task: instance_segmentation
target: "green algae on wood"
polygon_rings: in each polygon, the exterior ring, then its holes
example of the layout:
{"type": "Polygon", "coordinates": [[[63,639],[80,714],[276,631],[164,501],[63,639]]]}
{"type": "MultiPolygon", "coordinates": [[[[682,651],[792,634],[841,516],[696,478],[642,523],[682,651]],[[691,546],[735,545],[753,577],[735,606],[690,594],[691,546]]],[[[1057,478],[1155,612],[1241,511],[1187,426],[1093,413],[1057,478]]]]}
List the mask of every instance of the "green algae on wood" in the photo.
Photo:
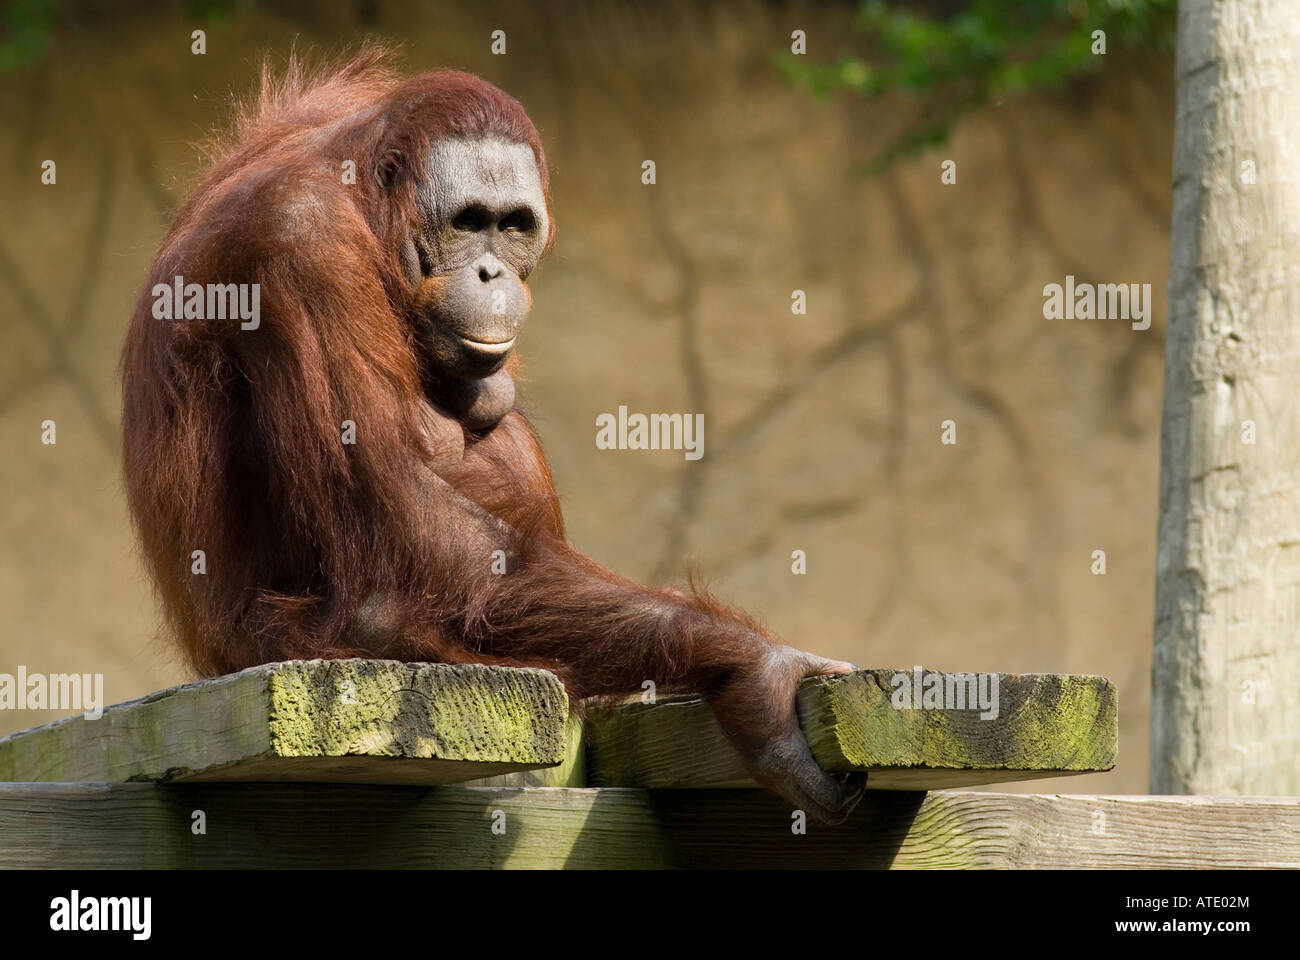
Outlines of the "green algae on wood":
{"type": "Polygon", "coordinates": [[[570,751],[568,699],[558,679],[548,671],[472,665],[405,664],[394,661],[351,659],[283,662],[255,667],[235,674],[176,687],[106,709],[99,719],[72,717],[0,739],[0,781],[84,781],[286,780],[436,785],[561,764],[570,751]]]}
{"type": "MultiPolygon", "coordinates": [[[[1114,767],[1118,737],[1117,696],[1114,685],[1103,677],[1062,675],[958,674],[881,669],[805,680],[797,698],[801,724],[818,761],[830,772],[867,771],[870,789],[927,790],[1104,771],[1114,767]],[[954,693],[972,691],[971,679],[986,692],[997,691],[997,711],[982,710],[974,703],[951,699],[954,693]],[[950,706],[915,706],[924,702],[909,695],[920,675],[922,691],[932,684],[947,695],[950,706]]],[[[726,740],[706,704],[696,697],[669,697],[652,704],[630,702],[611,708],[594,707],[588,733],[589,775],[594,786],[721,787],[743,785],[749,781],[738,756],[726,740]]]]}
{"type": "Polygon", "coordinates": [[[563,762],[556,766],[540,767],[465,781],[464,786],[501,787],[583,787],[587,786],[586,769],[586,748],[583,722],[579,716],[571,713],[568,719],[567,743],[563,762]]]}

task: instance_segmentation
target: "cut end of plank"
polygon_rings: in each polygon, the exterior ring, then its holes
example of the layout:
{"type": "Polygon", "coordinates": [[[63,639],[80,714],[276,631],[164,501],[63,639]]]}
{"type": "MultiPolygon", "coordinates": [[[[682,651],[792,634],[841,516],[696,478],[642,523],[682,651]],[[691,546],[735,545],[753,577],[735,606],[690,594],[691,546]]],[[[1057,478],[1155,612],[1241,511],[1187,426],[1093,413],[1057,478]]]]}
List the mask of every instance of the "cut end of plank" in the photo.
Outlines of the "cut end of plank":
{"type": "Polygon", "coordinates": [[[235,674],[187,684],[106,709],[100,719],[70,718],[0,739],[0,781],[85,781],[286,780],[434,785],[562,764],[568,747],[569,700],[558,679],[549,671],[473,665],[411,664],[379,660],[351,659],[283,662],[258,666],[235,674]]]}
{"type": "Polygon", "coordinates": [[[838,772],[888,767],[1019,772],[1048,775],[1107,771],[1115,765],[1118,737],[1117,691],[1105,677],[1044,674],[984,674],[880,669],[860,671],[845,677],[810,679],[799,692],[799,706],[805,732],[816,757],[829,770],[838,772]]]}
{"type": "Polygon", "coordinates": [[[568,697],[555,675],[543,670],[468,665],[416,664],[358,659],[327,661],[301,661],[278,664],[267,673],[270,733],[274,752],[283,757],[358,756],[534,763],[540,758],[557,763],[564,759],[568,697]]]}

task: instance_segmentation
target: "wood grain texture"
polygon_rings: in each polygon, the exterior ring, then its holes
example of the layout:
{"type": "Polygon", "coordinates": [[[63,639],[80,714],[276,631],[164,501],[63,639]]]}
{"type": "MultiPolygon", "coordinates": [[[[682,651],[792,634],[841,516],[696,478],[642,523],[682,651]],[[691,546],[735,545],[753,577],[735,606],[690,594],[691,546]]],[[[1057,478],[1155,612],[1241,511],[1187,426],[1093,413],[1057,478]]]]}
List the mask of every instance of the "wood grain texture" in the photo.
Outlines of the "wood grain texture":
{"type": "Polygon", "coordinates": [[[1300,794],[1300,683],[1300,483],[1295,442],[1300,433],[1300,323],[1300,155],[1300,115],[1293,96],[1300,83],[1300,19],[1291,0],[1181,0],[1178,11],[1171,240],[1162,409],[1150,752],[1150,789],[1171,794],[1300,794]]]}
{"type": "MultiPolygon", "coordinates": [[[[916,679],[912,670],[879,669],[805,681],[798,700],[801,724],[818,761],[830,772],[867,771],[871,789],[927,790],[1104,771],[1114,767],[1118,737],[1117,692],[1109,679],[1090,676],[991,674],[998,691],[996,716],[984,719],[978,709],[932,707],[911,708],[911,699],[896,694],[900,673],[916,679]]],[[[669,697],[652,704],[630,702],[611,707],[592,706],[588,734],[588,774],[591,785],[660,788],[732,787],[750,784],[739,757],[727,741],[707,705],[697,697],[669,697]]],[[[951,693],[969,690],[969,674],[935,674],[951,693]]]]}
{"type": "Polygon", "coordinates": [[[583,787],[587,785],[586,764],[586,749],[584,723],[577,715],[571,714],[568,718],[567,739],[563,761],[558,766],[538,767],[464,781],[464,786],[499,787],[583,787]]]}
{"type": "Polygon", "coordinates": [[[393,787],[344,784],[0,784],[0,868],[762,868],[1300,868],[1300,798],[1054,796],[963,792],[881,792],[868,795],[846,824],[832,828],[809,823],[806,835],[793,834],[791,812],[781,801],[753,790],[658,791],[612,788],[393,787]],[[194,834],[195,811],[202,811],[205,833],[194,834]]]}
{"type": "Polygon", "coordinates": [[[0,781],[84,781],[287,780],[431,785],[562,764],[568,751],[568,699],[555,675],[542,670],[353,659],[286,662],[255,667],[236,674],[180,686],[106,709],[99,719],[72,717],[0,739],[0,781]]]}

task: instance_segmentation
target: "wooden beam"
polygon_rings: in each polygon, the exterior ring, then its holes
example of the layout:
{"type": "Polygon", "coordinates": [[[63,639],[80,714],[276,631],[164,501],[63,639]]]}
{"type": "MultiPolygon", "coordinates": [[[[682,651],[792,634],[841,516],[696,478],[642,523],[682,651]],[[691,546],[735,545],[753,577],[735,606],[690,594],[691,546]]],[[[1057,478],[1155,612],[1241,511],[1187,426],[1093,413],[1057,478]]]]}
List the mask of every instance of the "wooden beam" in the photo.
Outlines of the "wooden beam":
{"type": "Polygon", "coordinates": [[[273,780],[435,785],[561,764],[575,753],[568,740],[568,699],[556,676],[543,670],[352,659],[283,662],[256,667],[231,675],[184,685],[106,709],[100,719],[68,718],[0,739],[0,781],[250,781],[273,780]]]}
{"type": "Polygon", "coordinates": [[[556,766],[530,768],[514,772],[462,781],[464,786],[497,787],[582,787],[587,785],[585,757],[586,753],[584,724],[577,715],[570,714],[568,718],[567,737],[563,762],[556,766]]]}
{"type": "MultiPolygon", "coordinates": [[[[802,726],[818,761],[830,772],[867,771],[869,789],[930,790],[1103,771],[1114,767],[1118,740],[1117,693],[1111,681],[1096,676],[984,674],[985,683],[997,686],[997,715],[983,718],[980,710],[934,707],[913,708],[913,699],[896,693],[902,677],[915,686],[913,670],[863,670],[846,677],[809,679],[800,690],[798,704],[802,726]]],[[[659,788],[739,787],[751,783],[736,752],[727,742],[707,705],[698,697],[663,697],[653,704],[627,702],[611,708],[591,707],[588,729],[588,776],[590,785],[659,788]]],[[[970,692],[968,684],[958,682],[977,675],[927,672],[939,690],[970,692]]]]}
{"type": "Polygon", "coordinates": [[[834,828],[808,823],[806,834],[795,834],[789,806],[759,791],[418,787],[324,784],[0,784],[0,869],[19,868],[747,868],[1300,868],[1300,798],[1054,796],[961,792],[880,792],[868,795],[846,824],[834,828]]]}

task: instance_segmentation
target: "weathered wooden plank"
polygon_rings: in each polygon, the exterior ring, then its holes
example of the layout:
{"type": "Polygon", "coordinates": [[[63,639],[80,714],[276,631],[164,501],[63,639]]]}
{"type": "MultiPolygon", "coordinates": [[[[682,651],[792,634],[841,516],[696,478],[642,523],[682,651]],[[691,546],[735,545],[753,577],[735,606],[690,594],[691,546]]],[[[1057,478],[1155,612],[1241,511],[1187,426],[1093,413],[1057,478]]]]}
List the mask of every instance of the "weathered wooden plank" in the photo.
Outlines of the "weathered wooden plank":
{"type": "MultiPolygon", "coordinates": [[[[863,670],[848,676],[805,680],[798,699],[802,726],[818,761],[830,772],[867,771],[869,789],[929,790],[1103,771],[1114,767],[1118,738],[1117,693],[1111,681],[1096,676],[990,674],[985,684],[997,683],[997,712],[985,720],[978,709],[936,707],[901,708],[900,675],[915,686],[913,670],[863,670]]],[[[652,704],[629,702],[608,709],[593,705],[588,730],[588,775],[591,785],[659,788],[726,787],[750,784],[736,751],[727,742],[707,705],[697,697],[669,697],[652,704]]],[[[947,691],[969,690],[957,680],[975,674],[936,674],[947,691]]]]}
{"type": "Polygon", "coordinates": [[[571,714],[568,719],[567,739],[564,760],[556,766],[534,768],[464,781],[463,786],[496,787],[583,787],[587,785],[586,770],[586,753],[584,723],[577,715],[571,714]]]}
{"type": "Polygon", "coordinates": [[[809,823],[806,834],[793,834],[789,807],[755,790],[657,791],[611,788],[428,788],[340,784],[0,784],[0,868],[669,868],[1300,868],[1300,798],[1055,796],[960,792],[880,792],[868,795],[846,824],[831,828],[809,823]],[[204,833],[193,832],[201,810],[204,833]]]}
{"type": "Polygon", "coordinates": [[[283,662],[256,667],[232,675],[187,684],[107,708],[99,719],[69,718],[0,739],[0,781],[277,780],[434,785],[564,763],[568,749],[568,698],[555,675],[541,670],[352,659],[283,662]]]}

